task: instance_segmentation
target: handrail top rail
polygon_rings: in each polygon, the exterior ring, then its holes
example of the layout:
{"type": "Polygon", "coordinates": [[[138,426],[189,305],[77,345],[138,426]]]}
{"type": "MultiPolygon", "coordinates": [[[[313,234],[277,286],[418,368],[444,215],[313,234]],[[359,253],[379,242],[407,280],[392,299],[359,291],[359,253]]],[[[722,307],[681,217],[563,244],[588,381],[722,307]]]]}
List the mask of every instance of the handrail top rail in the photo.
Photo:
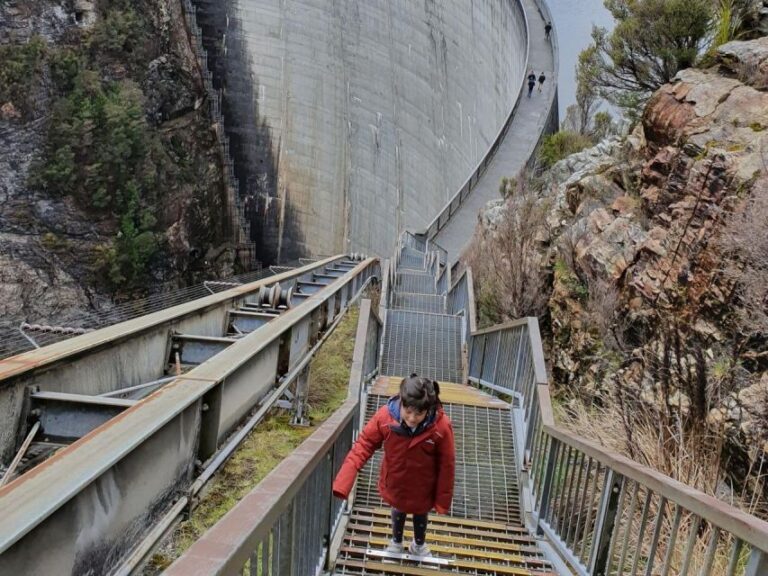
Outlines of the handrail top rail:
{"type": "Polygon", "coordinates": [[[524,325],[528,324],[528,317],[519,319],[506,322],[478,330],[471,335],[478,336],[492,333],[496,332],[500,332],[505,330],[518,327],[524,325]]]}
{"type": "Polygon", "coordinates": [[[447,254],[447,250],[440,244],[432,239],[428,239],[428,246],[436,248],[437,250],[447,254]]]}
{"type": "Polygon", "coordinates": [[[701,491],[687,485],[649,467],[645,466],[558,426],[554,421],[548,381],[543,363],[543,354],[537,319],[533,317],[527,317],[472,332],[473,338],[527,325],[534,359],[538,404],[542,419],[542,429],[548,435],[596,460],[627,478],[655,491],[670,501],[680,505],[709,522],[728,531],[736,537],[763,551],[768,553],[768,522],[764,521],[701,491]]]}

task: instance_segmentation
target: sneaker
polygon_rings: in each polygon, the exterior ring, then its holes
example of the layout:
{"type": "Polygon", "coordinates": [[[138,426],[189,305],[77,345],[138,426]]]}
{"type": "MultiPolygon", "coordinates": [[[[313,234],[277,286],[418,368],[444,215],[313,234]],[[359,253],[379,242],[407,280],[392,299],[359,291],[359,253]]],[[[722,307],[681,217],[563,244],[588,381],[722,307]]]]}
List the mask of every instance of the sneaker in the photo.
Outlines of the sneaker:
{"type": "Polygon", "coordinates": [[[394,540],[391,540],[385,550],[385,552],[389,553],[393,553],[402,554],[404,551],[404,547],[402,542],[398,542],[394,540]]]}
{"type": "Polygon", "coordinates": [[[409,545],[409,551],[411,555],[422,557],[427,557],[431,556],[431,552],[427,546],[426,543],[419,545],[414,541],[409,545]]]}

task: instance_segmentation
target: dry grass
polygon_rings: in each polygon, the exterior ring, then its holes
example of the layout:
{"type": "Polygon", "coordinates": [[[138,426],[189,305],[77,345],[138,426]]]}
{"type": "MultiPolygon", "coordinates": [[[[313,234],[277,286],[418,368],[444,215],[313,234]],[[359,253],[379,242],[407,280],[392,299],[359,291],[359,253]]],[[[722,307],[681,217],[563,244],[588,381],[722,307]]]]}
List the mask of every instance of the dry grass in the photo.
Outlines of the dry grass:
{"type": "Polygon", "coordinates": [[[479,226],[463,259],[466,266],[473,270],[479,313],[479,322],[481,327],[501,322],[505,320],[540,315],[546,311],[549,292],[546,284],[543,242],[550,236],[547,220],[549,201],[538,197],[530,182],[527,174],[522,173],[517,179],[504,181],[505,191],[507,195],[505,210],[493,229],[479,226]]]}
{"type": "MultiPolygon", "coordinates": [[[[726,223],[718,240],[718,246],[723,255],[722,262],[724,276],[734,284],[736,296],[740,305],[736,308],[739,319],[739,328],[745,337],[768,335],[768,236],[765,232],[765,223],[768,218],[768,182],[764,179],[755,183],[752,189],[752,196],[740,205],[738,209],[727,217],[726,223]]],[[[768,162],[764,167],[768,171],[768,162]]]]}
{"type": "MultiPolygon", "coordinates": [[[[189,519],[179,524],[154,555],[142,573],[146,576],[158,574],[166,568],[243,498],[273,469],[313,432],[313,427],[294,427],[289,424],[290,414],[283,412],[271,415],[258,425],[212,480],[201,502],[195,509],[189,519]]],[[[328,339],[310,364],[309,415],[313,425],[318,425],[327,419],[346,399],[359,311],[359,307],[353,307],[347,313],[335,331],[328,339]]]]}
{"type": "MultiPolygon", "coordinates": [[[[554,403],[555,417],[558,422],[582,437],[589,438],[610,450],[624,455],[648,467],[753,514],[764,515],[766,505],[756,496],[762,492],[753,486],[738,494],[724,488],[721,472],[722,436],[701,430],[695,433],[685,431],[683,427],[667,424],[656,414],[635,405],[630,409],[610,400],[601,407],[594,405],[588,408],[577,402],[567,406],[554,403]],[[627,413],[632,413],[631,422],[627,422],[627,413]]],[[[704,565],[707,551],[714,533],[714,527],[704,522],[699,523],[688,511],[682,510],[679,524],[674,527],[675,504],[662,501],[658,494],[652,493],[630,481],[625,487],[626,493],[615,533],[616,542],[609,574],[620,573],[624,542],[628,542],[623,567],[630,571],[637,553],[640,573],[644,573],[650,560],[652,535],[656,527],[657,518],[661,515],[660,543],[653,556],[654,574],[660,571],[665,561],[671,536],[675,534],[675,543],[669,561],[673,573],[680,571],[685,560],[685,551],[693,530],[693,548],[688,573],[697,574],[704,565]],[[648,497],[647,522],[642,526],[642,512],[648,497]],[[637,496],[633,504],[633,494],[637,488],[637,496]],[[663,514],[658,513],[663,504],[663,514]]],[[[711,574],[725,574],[732,551],[733,537],[719,532],[711,574]]],[[[741,553],[736,575],[742,573],[746,561],[747,547],[741,553]]],[[[760,470],[753,476],[764,486],[767,475],[760,470]]]]}

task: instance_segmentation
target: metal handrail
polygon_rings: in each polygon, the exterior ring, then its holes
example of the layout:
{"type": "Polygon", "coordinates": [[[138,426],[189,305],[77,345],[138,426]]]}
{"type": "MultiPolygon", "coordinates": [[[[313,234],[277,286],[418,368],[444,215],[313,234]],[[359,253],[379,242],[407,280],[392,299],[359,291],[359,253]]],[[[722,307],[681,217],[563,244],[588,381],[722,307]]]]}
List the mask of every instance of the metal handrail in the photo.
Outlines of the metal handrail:
{"type": "Polygon", "coordinates": [[[700,575],[710,575],[717,549],[727,548],[729,556],[728,574],[762,575],[768,568],[768,523],[560,427],[554,421],[537,318],[526,318],[472,333],[469,381],[516,397],[520,407],[524,458],[520,465],[528,474],[525,480],[532,500],[529,504],[533,529],[545,535],[576,572],[582,575],[605,574],[613,564],[621,574],[627,561],[631,561],[633,574],[644,563],[644,573],[653,573],[654,563],[663,561],[665,572],[671,568],[677,530],[682,530],[682,524],[701,527],[703,523],[714,527],[709,534],[689,528],[689,538],[677,552],[685,551],[681,573],[685,575],[691,564],[695,546],[707,545],[700,575]],[[662,529],[670,520],[677,527],[662,534],[662,529]],[[739,559],[751,547],[749,563],[739,559]],[[659,560],[660,548],[665,548],[665,557],[659,560]],[[675,508],[668,515],[667,507],[675,508]]]}

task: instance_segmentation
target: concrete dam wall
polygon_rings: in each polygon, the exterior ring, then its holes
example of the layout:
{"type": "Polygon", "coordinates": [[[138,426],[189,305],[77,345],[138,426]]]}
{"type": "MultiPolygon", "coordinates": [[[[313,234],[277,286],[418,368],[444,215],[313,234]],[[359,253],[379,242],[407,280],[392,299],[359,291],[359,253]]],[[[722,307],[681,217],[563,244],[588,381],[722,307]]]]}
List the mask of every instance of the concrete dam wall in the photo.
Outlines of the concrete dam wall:
{"type": "Polygon", "coordinates": [[[225,122],[241,195],[249,209],[259,259],[265,262],[346,251],[388,255],[400,230],[424,228],[469,175],[494,139],[513,106],[524,74],[527,40],[523,12],[517,0],[194,0],[215,85],[222,93],[225,122]]]}

